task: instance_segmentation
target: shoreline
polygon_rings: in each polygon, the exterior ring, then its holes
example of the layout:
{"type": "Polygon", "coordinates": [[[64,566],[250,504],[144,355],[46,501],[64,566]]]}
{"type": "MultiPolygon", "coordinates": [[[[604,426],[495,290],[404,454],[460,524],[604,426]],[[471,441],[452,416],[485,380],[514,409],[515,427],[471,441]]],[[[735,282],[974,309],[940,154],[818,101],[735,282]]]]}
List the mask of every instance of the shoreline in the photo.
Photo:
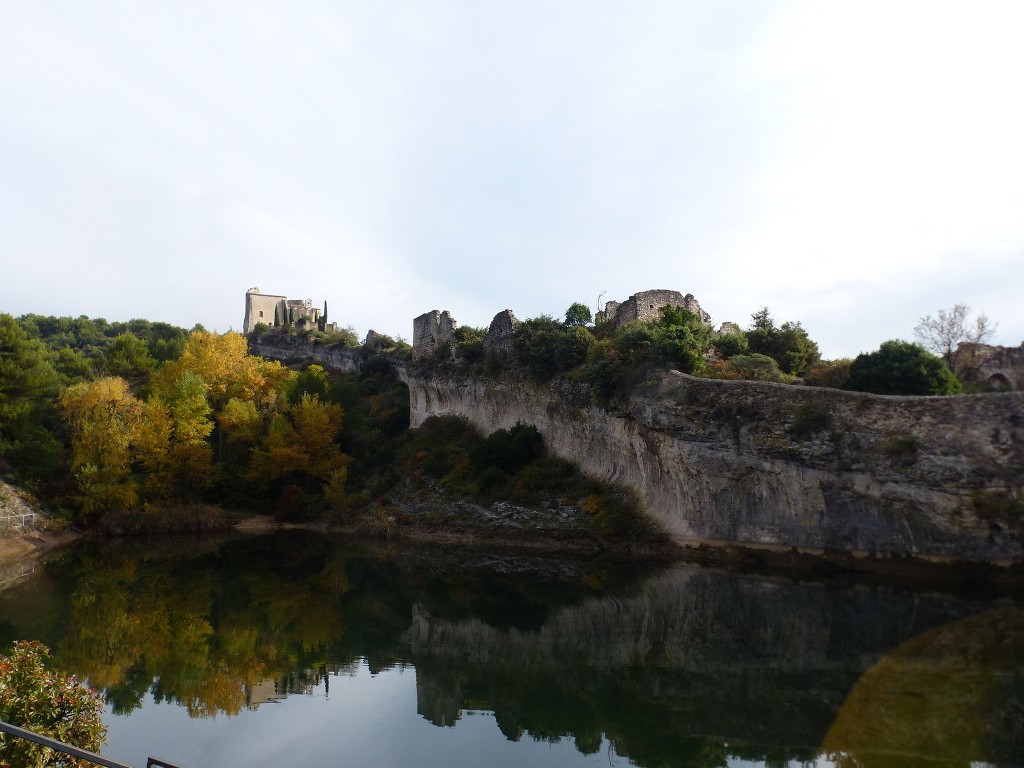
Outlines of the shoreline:
{"type": "MultiPolygon", "coordinates": [[[[349,536],[354,540],[475,550],[490,549],[556,556],[604,556],[641,561],[684,562],[715,570],[802,582],[912,590],[933,588],[953,592],[995,591],[1017,600],[1024,600],[1024,562],[1001,563],[908,556],[875,556],[843,551],[822,552],[724,542],[693,541],[683,545],[660,538],[617,539],[597,536],[591,531],[565,528],[519,528],[512,526],[491,527],[417,522],[401,524],[367,516],[343,524],[279,522],[268,514],[244,517],[221,529],[204,531],[202,535],[233,533],[240,535],[263,535],[277,531],[304,530],[331,536],[349,536]]],[[[0,585],[15,579],[19,570],[43,555],[84,538],[136,538],[152,534],[97,535],[69,529],[54,533],[38,529],[0,535],[0,585]]],[[[169,531],[168,535],[197,535],[195,531],[169,531]]]]}

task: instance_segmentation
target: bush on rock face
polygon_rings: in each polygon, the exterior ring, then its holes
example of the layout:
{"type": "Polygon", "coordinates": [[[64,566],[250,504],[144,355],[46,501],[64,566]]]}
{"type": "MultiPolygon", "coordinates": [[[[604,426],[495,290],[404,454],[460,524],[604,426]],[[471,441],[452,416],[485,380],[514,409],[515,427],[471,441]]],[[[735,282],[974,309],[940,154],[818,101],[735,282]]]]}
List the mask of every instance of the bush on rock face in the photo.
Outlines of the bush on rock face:
{"type": "Polygon", "coordinates": [[[891,340],[883,343],[876,352],[859,355],[850,366],[848,387],[853,390],[879,394],[902,395],[949,395],[961,392],[961,385],[952,372],[942,359],[930,353],[919,345],[899,340],[891,340]]]}

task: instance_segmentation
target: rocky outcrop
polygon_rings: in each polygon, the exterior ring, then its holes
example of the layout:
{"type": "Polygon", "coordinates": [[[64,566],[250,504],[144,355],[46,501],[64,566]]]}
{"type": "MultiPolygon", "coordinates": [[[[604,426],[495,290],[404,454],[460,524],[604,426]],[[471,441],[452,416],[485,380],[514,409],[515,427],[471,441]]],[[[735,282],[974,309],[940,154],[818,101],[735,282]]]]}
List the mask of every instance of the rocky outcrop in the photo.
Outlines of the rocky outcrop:
{"type": "Polygon", "coordinates": [[[757,382],[706,380],[670,371],[636,392],[621,411],[611,412],[591,403],[587,387],[558,382],[543,387],[524,380],[479,380],[454,376],[408,377],[412,427],[433,415],[458,414],[486,433],[522,422],[537,425],[551,450],[577,463],[586,473],[635,488],[647,512],[677,542],[876,554],[997,561],[1024,560],[1024,394],[1013,393],[936,398],[892,397],[757,382]]]}
{"type": "Polygon", "coordinates": [[[299,335],[270,333],[258,336],[249,335],[249,352],[253,355],[279,361],[287,365],[298,364],[310,361],[318,363],[329,369],[349,372],[358,370],[362,361],[362,348],[317,343],[299,335]]]}
{"type": "Polygon", "coordinates": [[[483,348],[485,353],[504,357],[512,354],[515,327],[519,322],[511,310],[507,309],[496,314],[492,320],[483,341],[483,348]]]}

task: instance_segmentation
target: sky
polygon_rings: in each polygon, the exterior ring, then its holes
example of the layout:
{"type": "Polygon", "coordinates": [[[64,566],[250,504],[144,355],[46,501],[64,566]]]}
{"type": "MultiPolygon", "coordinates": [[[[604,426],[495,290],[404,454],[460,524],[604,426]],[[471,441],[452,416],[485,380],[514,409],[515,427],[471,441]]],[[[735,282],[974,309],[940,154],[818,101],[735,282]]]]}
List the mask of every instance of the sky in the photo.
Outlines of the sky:
{"type": "Polygon", "coordinates": [[[766,305],[778,322],[799,320],[827,358],[857,355],[893,338],[911,339],[917,319],[962,302],[999,324],[993,342],[1017,346],[1024,336],[1024,52],[1024,3],[988,1],[618,0],[216,1],[0,0],[0,312],[155,320],[222,331],[241,328],[247,288],[327,303],[331,321],[410,339],[415,315],[445,308],[462,324],[485,326],[506,307],[520,318],[562,314],[577,300],[593,308],[653,287],[693,293],[713,319],[746,325],[766,305]]]}

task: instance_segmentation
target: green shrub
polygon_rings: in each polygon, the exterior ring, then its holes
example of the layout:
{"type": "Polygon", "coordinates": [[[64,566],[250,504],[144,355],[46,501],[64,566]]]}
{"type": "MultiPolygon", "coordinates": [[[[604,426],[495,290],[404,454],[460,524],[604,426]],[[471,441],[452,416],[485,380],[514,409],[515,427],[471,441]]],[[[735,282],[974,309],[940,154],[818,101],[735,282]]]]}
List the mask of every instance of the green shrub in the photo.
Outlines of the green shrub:
{"type": "Polygon", "coordinates": [[[484,497],[496,497],[500,495],[508,489],[510,477],[500,469],[494,466],[490,466],[479,474],[476,480],[476,490],[478,495],[484,497]]]}
{"type": "MultiPolygon", "coordinates": [[[[589,350],[583,377],[592,387],[599,400],[606,402],[614,398],[624,396],[654,369],[674,368],[686,373],[699,373],[706,367],[705,356],[712,342],[715,332],[690,311],[680,307],[663,307],[660,319],[652,323],[631,323],[615,330],[613,335],[596,342],[589,350]]],[[[603,333],[607,327],[601,326],[603,333]]]]}
{"type": "Polygon", "coordinates": [[[620,485],[604,485],[589,496],[583,501],[582,510],[597,523],[602,532],[609,535],[626,536],[648,535],[654,532],[654,525],[642,515],[638,498],[631,489],[620,485]]]}
{"type": "Polygon", "coordinates": [[[752,328],[746,332],[750,352],[769,356],[776,361],[783,372],[790,375],[800,375],[815,365],[821,359],[817,344],[811,340],[799,322],[786,322],[777,327],[767,307],[752,315],[752,328]]]}
{"type": "Polygon", "coordinates": [[[327,335],[331,346],[357,347],[361,346],[359,338],[354,328],[350,327],[340,328],[327,335]]]}
{"type": "Polygon", "coordinates": [[[823,361],[809,370],[804,377],[804,383],[810,386],[823,387],[837,389],[846,389],[848,385],[852,360],[847,358],[843,358],[832,361],[823,361]]]}
{"type": "Polygon", "coordinates": [[[849,388],[856,391],[894,395],[947,395],[959,393],[961,389],[960,383],[942,359],[928,352],[919,345],[899,340],[891,340],[883,343],[876,352],[859,355],[850,366],[849,388]]]}
{"type": "Polygon", "coordinates": [[[909,435],[901,435],[887,438],[878,445],[878,451],[889,459],[895,464],[901,466],[908,466],[916,460],[919,446],[919,441],[917,437],[909,435]]]}
{"type": "Polygon", "coordinates": [[[1015,522],[1024,519],[1024,502],[1012,497],[995,492],[976,490],[972,496],[972,505],[976,514],[983,519],[992,522],[1015,522]]]}
{"type": "MultiPolygon", "coordinates": [[[[102,702],[100,696],[71,676],[47,669],[51,659],[50,651],[40,642],[21,641],[15,644],[10,654],[0,658],[0,720],[93,752],[97,752],[106,738],[106,728],[101,720],[102,702]]],[[[84,765],[88,764],[21,738],[0,734],[0,764],[11,766],[32,766],[36,768],[84,765]]]]}
{"type": "Polygon", "coordinates": [[[808,437],[812,434],[827,429],[831,423],[831,415],[826,406],[819,403],[803,404],[798,407],[790,426],[790,432],[792,436],[801,439],[808,437]]]}
{"type": "Polygon", "coordinates": [[[484,357],[483,341],[488,329],[466,326],[459,326],[454,333],[456,355],[468,363],[477,363],[482,361],[484,357]]]}
{"type": "Polygon", "coordinates": [[[764,354],[754,353],[753,354],[733,356],[728,361],[734,371],[743,379],[783,383],[791,381],[780,369],[777,360],[764,354]]]}
{"type": "Polygon", "coordinates": [[[739,333],[718,335],[711,344],[720,357],[727,359],[739,355],[747,353],[749,349],[749,343],[745,334],[739,333]]]}
{"type": "Polygon", "coordinates": [[[543,454],[544,450],[543,438],[535,426],[518,423],[510,429],[499,429],[470,448],[469,457],[471,465],[478,474],[489,468],[495,467],[512,476],[529,463],[543,454]]]}
{"type": "Polygon", "coordinates": [[[559,373],[574,369],[586,360],[588,351],[595,341],[593,335],[585,327],[577,325],[567,327],[547,315],[518,323],[513,335],[513,346],[518,360],[532,378],[542,382],[547,381],[559,373]]]}

